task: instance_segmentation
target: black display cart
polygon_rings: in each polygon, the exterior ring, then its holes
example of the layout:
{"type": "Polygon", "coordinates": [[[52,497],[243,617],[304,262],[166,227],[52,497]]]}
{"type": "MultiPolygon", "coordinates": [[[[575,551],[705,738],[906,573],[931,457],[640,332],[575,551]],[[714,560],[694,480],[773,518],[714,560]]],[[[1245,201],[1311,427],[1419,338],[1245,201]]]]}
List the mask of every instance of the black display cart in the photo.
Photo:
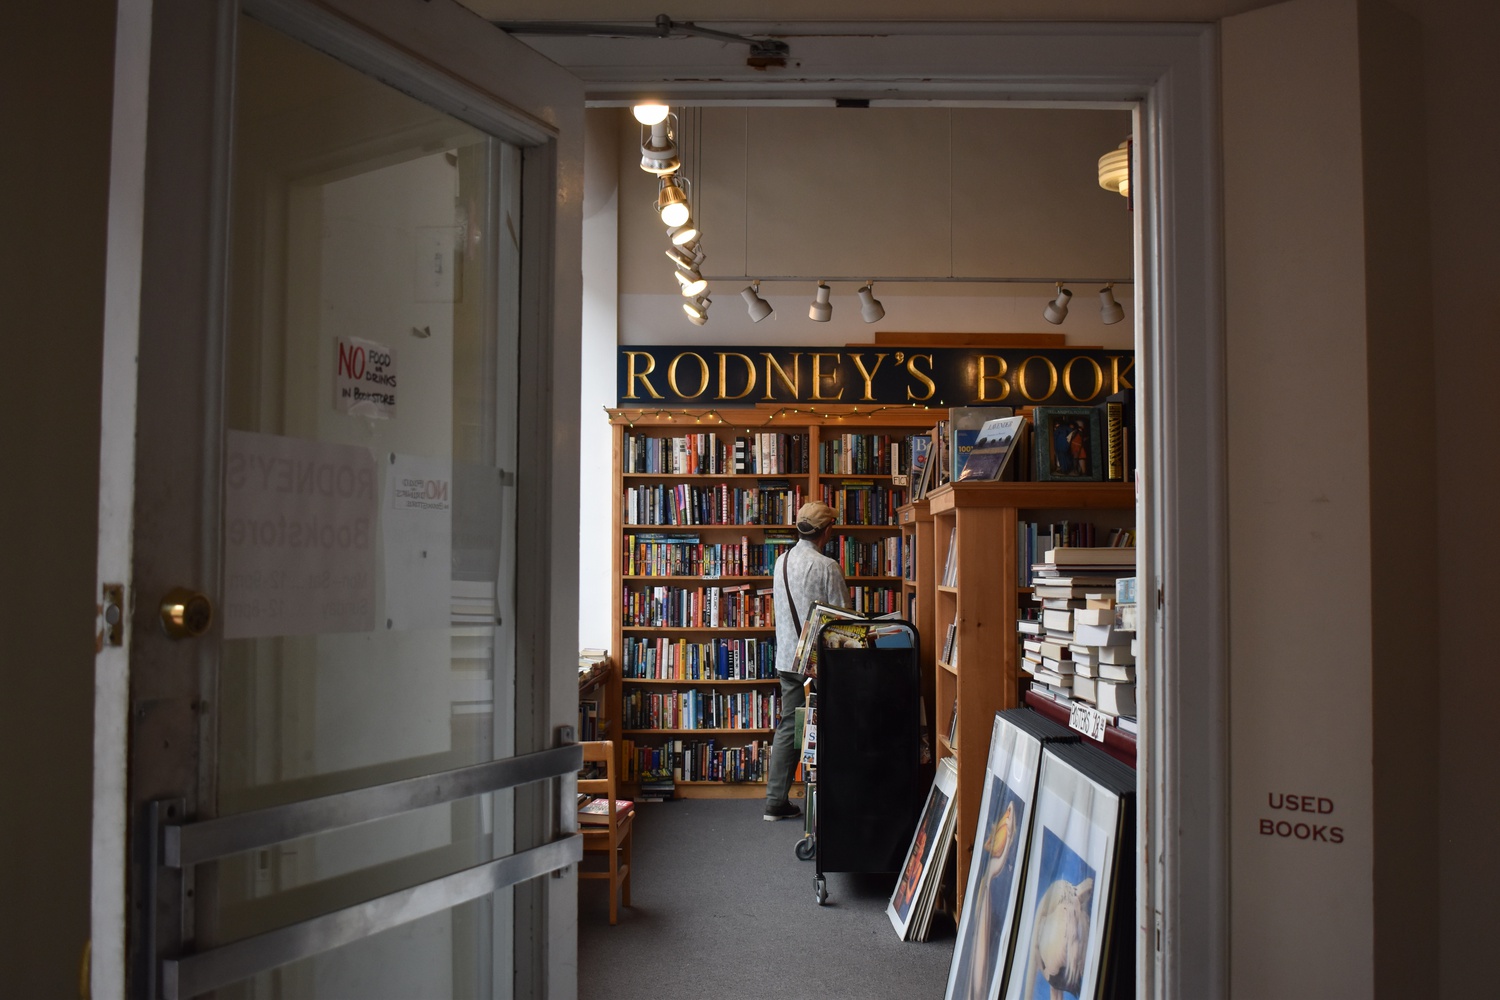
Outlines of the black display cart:
{"type": "Polygon", "coordinates": [[[899,871],[922,809],[925,791],[920,765],[921,715],[920,672],[916,628],[904,620],[830,622],[818,635],[816,772],[808,791],[811,835],[798,844],[797,857],[815,859],[815,893],[819,906],[827,899],[825,872],[885,873],[899,871]],[[854,628],[866,629],[870,637],[863,647],[848,644],[854,628]]]}

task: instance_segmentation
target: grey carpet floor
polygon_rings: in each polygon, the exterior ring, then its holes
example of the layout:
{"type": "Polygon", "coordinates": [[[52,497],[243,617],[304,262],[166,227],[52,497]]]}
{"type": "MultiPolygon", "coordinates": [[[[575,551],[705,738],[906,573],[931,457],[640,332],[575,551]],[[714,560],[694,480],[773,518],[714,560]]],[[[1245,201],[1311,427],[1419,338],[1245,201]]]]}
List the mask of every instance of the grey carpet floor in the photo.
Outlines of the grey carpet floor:
{"type": "Polygon", "coordinates": [[[816,905],[812,862],[797,861],[793,850],[802,833],[802,821],[763,822],[759,800],[681,800],[668,803],[642,803],[637,809],[631,908],[621,910],[618,925],[609,926],[606,883],[593,881],[581,884],[579,904],[579,1000],[729,1000],[850,998],[854,1000],[942,1000],[954,945],[953,922],[942,913],[934,917],[932,940],[925,943],[902,942],[884,913],[895,877],[828,873],[828,903],[816,905]]]}

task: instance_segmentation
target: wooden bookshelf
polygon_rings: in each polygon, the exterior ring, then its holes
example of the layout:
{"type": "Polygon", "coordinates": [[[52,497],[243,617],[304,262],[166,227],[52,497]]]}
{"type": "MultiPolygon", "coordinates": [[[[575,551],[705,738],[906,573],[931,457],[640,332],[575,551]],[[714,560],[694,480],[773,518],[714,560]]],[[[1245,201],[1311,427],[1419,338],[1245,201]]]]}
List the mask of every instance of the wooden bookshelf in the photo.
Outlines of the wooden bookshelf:
{"type": "MultiPolygon", "coordinates": [[[[903,571],[902,588],[904,597],[902,613],[916,628],[919,636],[918,658],[921,671],[921,691],[926,709],[924,722],[935,737],[943,715],[936,705],[935,664],[939,643],[934,640],[933,524],[929,500],[923,499],[906,504],[897,511],[903,539],[903,558],[909,559],[909,568],[903,571]]],[[[934,760],[940,755],[934,749],[934,760]]]]}
{"type": "MultiPolygon", "coordinates": [[[[691,591],[747,585],[754,591],[770,592],[774,583],[767,568],[754,575],[734,576],[653,575],[627,571],[626,544],[630,535],[700,536],[704,545],[762,544],[769,538],[794,536],[792,523],[644,524],[624,502],[629,489],[666,489],[683,485],[703,490],[722,486],[730,491],[754,489],[759,481],[780,480],[801,491],[802,500],[823,499],[823,489],[838,490],[843,483],[868,484],[883,491],[901,490],[884,523],[836,525],[835,535],[866,545],[902,534],[894,509],[904,497],[904,489],[893,486],[890,472],[824,472],[821,458],[824,445],[848,435],[878,435],[900,440],[931,427],[936,412],[919,407],[860,407],[848,406],[790,407],[775,406],[683,411],[619,409],[608,411],[612,427],[614,504],[611,561],[613,631],[618,667],[609,680],[609,698],[620,719],[618,733],[638,747],[659,747],[668,740],[713,739],[720,750],[771,739],[773,729],[672,730],[624,728],[624,699],[629,691],[663,692],[673,687],[737,695],[779,691],[778,675],[730,680],[627,676],[627,640],[658,639],[703,642],[718,639],[755,639],[760,644],[774,645],[774,626],[625,625],[625,596],[661,586],[691,591]],[[717,443],[732,439],[759,433],[802,434],[807,442],[807,471],[742,473],[733,471],[680,473],[626,469],[630,437],[671,438],[710,433],[717,443]]],[[[723,782],[677,780],[678,797],[763,797],[764,781],[723,782]]],[[[902,611],[903,585],[898,566],[893,573],[845,573],[851,592],[860,587],[902,611]]],[[[833,497],[828,503],[845,515],[833,497]]]]}
{"type": "Polygon", "coordinates": [[[1017,578],[1018,524],[1034,513],[1045,518],[1054,513],[1134,509],[1134,483],[959,482],[940,486],[927,494],[932,519],[934,594],[933,642],[939,655],[934,714],[941,732],[940,747],[946,747],[958,765],[955,830],[959,879],[957,904],[962,907],[963,880],[970,867],[994,712],[1022,704],[1016,619],[1022,590],[1017,578]],[[941,660],[942,645],[949,623],[957,623],[955,651],[950,664],[941,660]],[[951,547],[957,548],[954,584],[941,584],[951,547]],[[957,728],[952,747],[946,737],[947,722],[957,705],[957,728]]]}

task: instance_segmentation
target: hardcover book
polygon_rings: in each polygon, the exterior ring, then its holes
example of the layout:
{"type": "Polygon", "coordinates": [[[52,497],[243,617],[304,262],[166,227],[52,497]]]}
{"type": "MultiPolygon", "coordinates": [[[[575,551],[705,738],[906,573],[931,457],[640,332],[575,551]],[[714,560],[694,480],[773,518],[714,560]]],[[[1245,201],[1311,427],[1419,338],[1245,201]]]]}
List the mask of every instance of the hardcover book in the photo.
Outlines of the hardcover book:
{"type": "Polygon", "coordinates": [[[1005,417],[986,421],[979,431],[957,480],[962,481],[997,481],[1001,479],[1018,451],[1026,422],[1026,417],[1005,417]]]}

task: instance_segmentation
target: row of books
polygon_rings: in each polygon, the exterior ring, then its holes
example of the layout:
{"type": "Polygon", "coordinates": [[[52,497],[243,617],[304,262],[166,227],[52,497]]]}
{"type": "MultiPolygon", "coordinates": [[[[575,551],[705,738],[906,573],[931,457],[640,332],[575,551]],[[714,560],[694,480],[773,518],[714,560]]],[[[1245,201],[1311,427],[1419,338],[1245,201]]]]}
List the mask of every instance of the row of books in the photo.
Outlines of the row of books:
{"type": "Polygon", "coordinates": [[[713,486],[695,486],[685,483],[632,487],[626,489],[622,511],[625,523],[632,525],[751,525],[792,525],[797,511],[806,499],[803,488],[783,480],[764,480],[751,489],[721,484],[713,486]]]}
{"type": "Polygon", "coordinates": [[[624,695],[624,728],[634,730],[650,729],[673,730],[700,729],[731,729],[768,730],[775,726],[778,716],[780,697],[779,688],[729,692],[716,689],[679,691],[675,689],[664,692],[633,690],[624,695]]]}
{"type": "Polygon", "coordinates": [[[1064,703],[1080,699],[1111,718],[1135,716],[1135,659],[1131,643],[1132,633],[1122,628],[1117,620],[1118,595],[1134,588],[1134,548],[1071,547],[1049,550],[1034,568],[1033,600],[1039,605],[1040,615],[1017,620],[1022,645],[1021,668],[1033,677],[1032,688],[1064,703]]]}
{"type": "Polygon", "coordinates": [[[901,470],[902,441],[885,434],[844,433],[835,438],[822,441],[819,448],[819,470],[825,474],[888,475],[901,470]]]}
{"type": "Polygon", "coordinates": [[[676,639],[658,638],[625,638],[623,645],[623,678],[631,679],[692,680],[774,679],[778,676],[775,666],[775,639],[750,637],[694,642],[684,638],[676,639]]]}
{"type": "Polygon", "coordinates": [[[749,782],[766,780],[772,741],[762,740],[731,746],[719,746],[714,739],[669,739],[660,746],[634,748],[634,766],[642,777],[641,798],[646,800],[648,789],[658,794],[664,790],[670,799],[676,781],[708,781],[749,782]]]}
{"type": "Polygon", "coordinates": [[[1057,548],[1090,548],[1094,547],[1133,548],[1135,541],[1134,529],[1122,528],[1100,529],[1091,522],[1065,520],[1057,522],[1018,522],[1017,581],[1019,586],[1030,587],[1035,583],[1035,566],[1041,562],[1048,551],[1057,548]]]}
{"type": "Polygon", "coordinates": [[[831,539],[824,552],[839,563],[841,570],[845,576],[899,576],[902,559],[903,541],[900,535],[865,541],[845,535],[838,535],[831,539]]]}
{"type": "Polygon", "coordinates": [[[655,586],[622,590],[622,625],[629,627],[735,628],[769,628],[774,626],[772,587],[752,589],[750,584],[688,588],[667,586],[655,586]]]}
{"type": "Polygon", "coordinates": [[[841,484],[821,484],[818,499],[835,510],[837,524],[870,525],[898,525],[897,509],[905,503],[906,490],[881,483],[847,481],[841,484]]]}
{"type": "Polygon", "coordinates": [[[802,474],[807,472],[809,437],[805,432],[761,432],[725,437],[711,431],[671,437],[656,437],[627,432],[624,443],[624,468],[627,473],[642,474],[709,475],[742,474],[802,474]]]}
{"type": "Polygon", "coordinates": [[[898,591],[892,587],[855,585],[849,587],[851,608],[863,615],[886,616],[900,611],[901,605],[898,591]]]}
{"type": "Polygon", "coordinates": [[[635,576],[692,576],[715,577],[768,576],[778,556],[796,543],[796,538],[790,535],[768,535],[763,541],[753,542],[743,535],[739,543],[703,543],[699,535],[671,535],[659,533],[635,533],[626,535],[623,562],[624,574],[635,576]]]}

